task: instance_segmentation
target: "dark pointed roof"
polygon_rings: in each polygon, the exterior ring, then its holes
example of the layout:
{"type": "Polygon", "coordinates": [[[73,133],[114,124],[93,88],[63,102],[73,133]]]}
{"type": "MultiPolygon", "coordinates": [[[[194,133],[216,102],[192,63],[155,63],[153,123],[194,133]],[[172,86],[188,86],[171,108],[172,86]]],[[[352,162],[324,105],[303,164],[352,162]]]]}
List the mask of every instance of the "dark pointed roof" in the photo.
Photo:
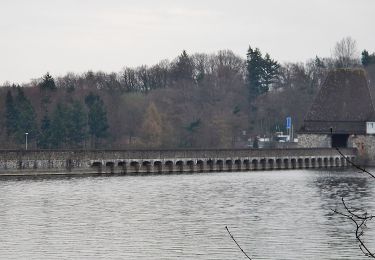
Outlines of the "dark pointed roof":
{"type": "Polygon", "coordinates": [[[330,72],[327,77],[321,88],[304,120],[303,132],[318,133],[329,133],[331,127],[335,133],[362,134],[366,132],[366,127],[365,122],[370,121],[375,121],[375,112],[367,80],[365,71],[361,69],[339,69],[330,72]]]}

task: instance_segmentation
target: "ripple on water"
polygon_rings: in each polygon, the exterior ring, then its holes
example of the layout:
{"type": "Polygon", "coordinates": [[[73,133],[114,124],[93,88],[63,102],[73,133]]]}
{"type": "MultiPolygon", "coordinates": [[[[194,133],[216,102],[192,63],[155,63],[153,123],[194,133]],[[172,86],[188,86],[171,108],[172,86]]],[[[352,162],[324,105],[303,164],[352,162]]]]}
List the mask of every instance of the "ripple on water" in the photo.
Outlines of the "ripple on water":
{"type": "MultiPolygon", "coordinates": [[[[245,251],[255,259],[366,259],[359,250],[353,235],[351,223],[333,214],[330,209],[340,205],[341,196],[345,196],[352,205],[374,209],[374,181],[354,172],[348,171],[289,171],[213,173],[200,174],[82,178],[63,178],[32,180],[0,180],[0,258],[9,259],[243,259],[241,253],[225,231],[226,224],[245,251]]],[[[375,224],[373,229],[369,229],[368,237],[374,237],[375,224]]],[[[374,249],[375,241],[368,241],[374,249]]]]}

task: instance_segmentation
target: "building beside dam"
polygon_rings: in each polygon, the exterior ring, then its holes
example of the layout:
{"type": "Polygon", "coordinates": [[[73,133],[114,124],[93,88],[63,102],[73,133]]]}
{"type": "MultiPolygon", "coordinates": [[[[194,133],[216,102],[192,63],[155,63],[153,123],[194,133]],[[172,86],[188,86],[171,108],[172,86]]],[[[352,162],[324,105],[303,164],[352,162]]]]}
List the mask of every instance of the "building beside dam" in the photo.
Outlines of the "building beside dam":
{"type": "Polygon", "coordinates": [[[298,136],[300,148],[270,149],[180,149],[148,150],[0,150],[0,176],[16,176],[48,174],[64,175],[83,174],[116,174],[120,175],[135,174],[178,173],[190,172],[245,171],[347,167],[355,160],[371,165],[375,165],[375,111],[374,106],[365,72],[359,69],[352,70],[346,69],[338,69],[329,73],[305,118],[298,136]],[[332,148],[339,148],[341,155],[337,150],[332,148]]]}
{"type": "Polygon", "coordinates": [[[298,137],[300,146],[307,148],[319,147],[324,148],[336,147],[341,148],[357,148],[360,157],[368,161],[369,164],[375,165],[375,111],[373,101],[370,92],[368,82],[365,71],[361,69],[338,69],[330,72],[322,86],[304,120],[304,124],[300,130],[298,137]]]}

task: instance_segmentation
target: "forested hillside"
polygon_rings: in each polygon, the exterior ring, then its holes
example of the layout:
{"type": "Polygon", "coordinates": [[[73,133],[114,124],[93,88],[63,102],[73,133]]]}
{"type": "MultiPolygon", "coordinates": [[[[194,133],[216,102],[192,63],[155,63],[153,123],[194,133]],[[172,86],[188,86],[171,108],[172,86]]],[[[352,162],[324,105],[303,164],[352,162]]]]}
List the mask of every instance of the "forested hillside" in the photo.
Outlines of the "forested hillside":
{"type": "Polygon", "coordinates": [[[153,66],[143,66],[135,68],[125,68],[119,73],[88,72],[79,75],[71,73],[61,77],[54,77],[47,73],[42,77],[22,86],[6,83],[0,89],[0,130],[1,148],[22,148],[25,141],[25,133],[28,133],[29,147],[34,149],[93,148],[128,148],[241,147],[246,146],[247,139],[259,135],[270,135],[277,131],[285,131],[285,116],[292,116],[296,130],[301,125],[303,118],[328,71],[335,68],[362,67],[367,70],[372,89],[374,90],[375,72],[375,55],[363,50],[361,57],[355,50],[355,45],[348,49],[342,48],[351,43],[356,43],[350,38],[346,38],[337,43],[332,58],[322,58],[316,57],[304,63],[280,63],[267,54],[262,54],[258,48],[249,47],[245,58],[225,49],[213,54],[189,54],[184,51],[173,61],[163,61],[153,66]]]}

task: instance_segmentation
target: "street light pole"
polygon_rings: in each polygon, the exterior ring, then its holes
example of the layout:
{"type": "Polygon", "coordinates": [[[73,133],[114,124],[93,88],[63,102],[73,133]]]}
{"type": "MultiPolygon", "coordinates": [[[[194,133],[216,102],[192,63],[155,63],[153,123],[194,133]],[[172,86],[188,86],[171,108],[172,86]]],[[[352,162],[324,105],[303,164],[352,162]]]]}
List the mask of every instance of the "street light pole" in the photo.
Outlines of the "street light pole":
{"type": "Polygon", "coordinates": [[[28,134],[26,131],[25,136],[25,150],[29,149],[28,148],[28,134]]]}

